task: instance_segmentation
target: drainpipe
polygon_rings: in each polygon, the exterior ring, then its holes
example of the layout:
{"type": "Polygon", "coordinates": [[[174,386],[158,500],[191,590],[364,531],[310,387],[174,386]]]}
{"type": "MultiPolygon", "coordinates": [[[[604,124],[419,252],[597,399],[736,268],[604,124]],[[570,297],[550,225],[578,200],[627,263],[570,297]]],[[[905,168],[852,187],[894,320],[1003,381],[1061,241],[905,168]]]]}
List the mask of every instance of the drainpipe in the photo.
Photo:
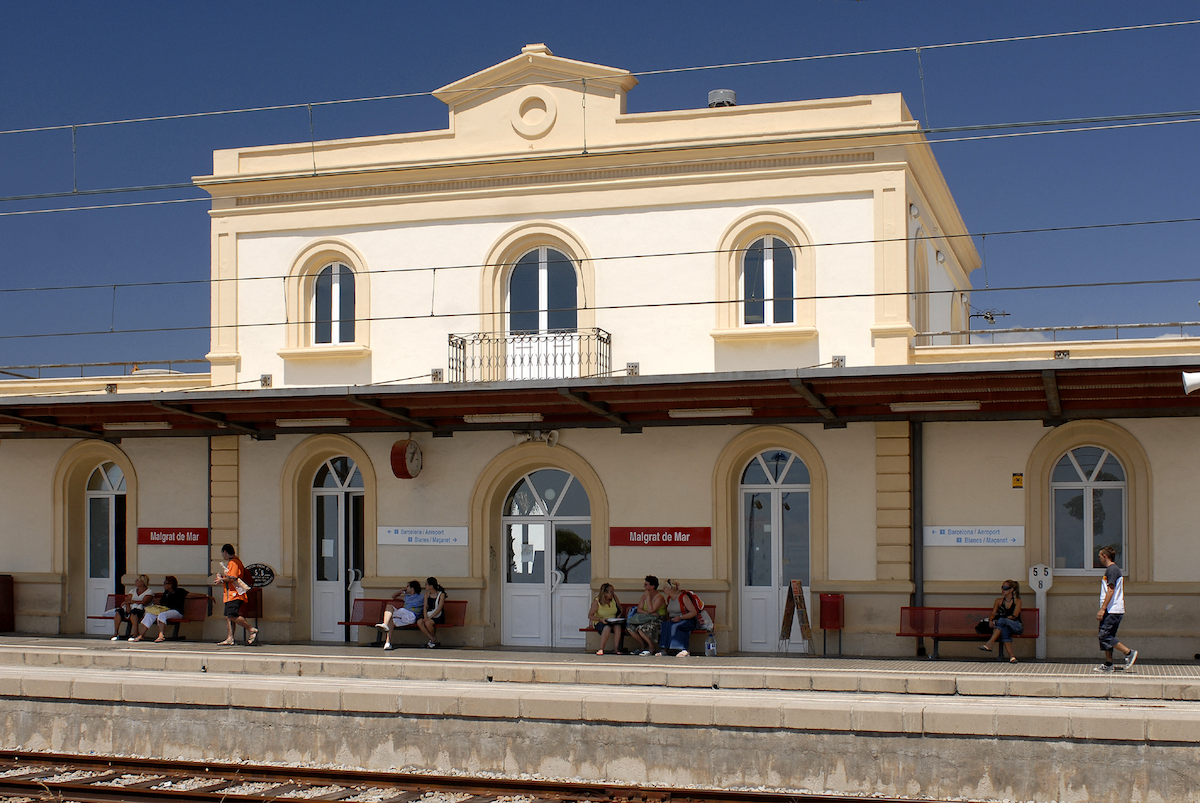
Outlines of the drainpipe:
{"type": "MultiPolygon", "coordinates": [[[[207,577],[209,581],[214,574],[213,567],[212,549],[213,541],[212,512],[212,473],[213,469],[212,454],[212,435],[207,438],[208,444],[207,455],[208,467],[205,494],[207,502],[207,522],[209,542],[207,550],[208,556],[207,577]]],[[[208,589],[208,613],[211,617],[214,607],[214,594],[211,582],[206,582],[208,589]]]]}
{"type": "MultiPolygon", "coordinates": [[[[923,423],[919,421],[910,421],[911,483],[911,511],[912,579],[914,584],[913,607],[924,607],[924,555],[923,524],[924,520],[923,507],[923,423]]],[[[917,655],[923,657],[926,653],[924,638],[917,638],[917,655]]]]}
{"type": "Polygon", "coordinates": [[[911,505],[912,561],[912,575],[914,584],[913,603],[915,607],[923,607],[924,603],[923,504],[923,422],[913,420],[910,424],[912,501],[911,505]]]}

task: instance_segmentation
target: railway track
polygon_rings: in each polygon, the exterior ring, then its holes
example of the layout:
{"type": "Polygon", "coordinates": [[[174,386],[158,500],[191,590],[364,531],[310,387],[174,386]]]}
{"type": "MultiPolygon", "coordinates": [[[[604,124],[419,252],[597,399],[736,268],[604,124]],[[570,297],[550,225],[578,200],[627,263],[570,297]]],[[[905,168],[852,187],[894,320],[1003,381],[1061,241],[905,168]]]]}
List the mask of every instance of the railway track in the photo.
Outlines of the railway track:
{"type": "MultiPolygon", "coordinates": [[[[0,801],[60,801],[64,803],[100,803],[110,801],[279,801],[316,800],[355,803],[565,803],[721,803],[832,801],[863,801],[861,797],[679,788],[621,786],[599,783],[522,780],[238,764],[226,765],[216,763],[0,751],[0,801]]],[[[893,799],[873,797],[869,800],[885,803],[893,799]]]]}

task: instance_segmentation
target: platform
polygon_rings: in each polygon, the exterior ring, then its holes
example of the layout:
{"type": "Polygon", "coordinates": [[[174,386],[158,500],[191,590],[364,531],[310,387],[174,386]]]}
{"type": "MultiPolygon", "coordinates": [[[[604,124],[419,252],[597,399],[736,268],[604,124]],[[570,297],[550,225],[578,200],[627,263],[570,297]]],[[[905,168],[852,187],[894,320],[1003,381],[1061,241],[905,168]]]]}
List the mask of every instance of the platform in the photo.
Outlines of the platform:
{"type": "Polygon", "coordinates": [[[450,771],[524,773],[630,783],[661,783],[1003,800],[1197,800],[1200,792],[1194,769],[1200,756],[1200,665],[1140,660],[1132,674],[1097,675],[1089,664],[807,658],[756,656],[669,658],[499,651],[398,649],[389,653],[355,646],[222,647],[191,643],[156,644],[31,637],[0,640],[0,693],[5,747],[202,759],[219,758],[450,771]]]}

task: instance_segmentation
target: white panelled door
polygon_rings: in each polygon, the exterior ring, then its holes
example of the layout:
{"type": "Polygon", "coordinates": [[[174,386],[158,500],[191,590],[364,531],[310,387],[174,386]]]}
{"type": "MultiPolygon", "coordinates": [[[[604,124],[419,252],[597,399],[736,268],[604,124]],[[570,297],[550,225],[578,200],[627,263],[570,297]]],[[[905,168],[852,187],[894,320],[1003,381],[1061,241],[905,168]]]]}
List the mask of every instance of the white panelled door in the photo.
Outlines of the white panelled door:
{"type": "Polygon", "coordinates": [[[349,457],[337,457],[326,460],[315,476],[312,492],[313,583],[312,590],[312,640],[317,641],[346,641],[351,639],[351,629],[336,623],[346,620],[355,589],[362,577],[364,540],[364,493],[361,473],[349,457]]]}
{"type": "Polygon", "coordinates": [[[807,646],[801,638],[798,622],[794,621],[791,641],[783,642],[779,639],[786,602],[792,580],[800,580],[804,588],[806,608],[812,611],[809,593],[810,476],[806,466],[797,456],[786,450],[772,449],[755,456],[743,473],[739,490],[740,528],[740,650],[748,652],[804,651],[807,646]]]}
{"type": "MultiPolygon", "coordinates": [[[[87,558],[86,575],[85,606],[87,616],[99,616],[105,614],[108,595],[123,591],[120,581],[126,570],[125,546],[126,514],[126,482],[122,470],[112,462],[105,462],[90,474],[85,497],[87,558]]],[[[108,620],[85,618],[85,633],[112,635],[112,625],[108,620]]]]}
{"type": "Polygon", "coordinates": [[[503,519],[505,551],[502,610],[502,643],[506,645],[537,647],[584,647],[584,634],[577,631],[586,624],[591,598],[591,532],[590,505],[586,492],[571,474],[557,469],[542,469],[529,473],[513,488],[505,502],[503,519]]]}

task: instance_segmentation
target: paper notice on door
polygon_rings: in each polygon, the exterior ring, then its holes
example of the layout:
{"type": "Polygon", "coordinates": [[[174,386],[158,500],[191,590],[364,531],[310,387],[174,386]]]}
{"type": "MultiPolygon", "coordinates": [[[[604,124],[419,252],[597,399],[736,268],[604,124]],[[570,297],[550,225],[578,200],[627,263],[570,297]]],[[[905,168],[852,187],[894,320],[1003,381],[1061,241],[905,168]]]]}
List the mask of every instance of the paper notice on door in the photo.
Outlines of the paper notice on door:
{"type": "Polygon", "coordinates": [[[535,559],[535,550],[533,544],[521,544],[521,562],[526,563],[532,563],[535,559]]]}
{"type": "Polygon", "coordinates": [[[321,542],[322,557],[327,558],[335,557],[335,541],[332,539],[323,539],[321,542]]]}

